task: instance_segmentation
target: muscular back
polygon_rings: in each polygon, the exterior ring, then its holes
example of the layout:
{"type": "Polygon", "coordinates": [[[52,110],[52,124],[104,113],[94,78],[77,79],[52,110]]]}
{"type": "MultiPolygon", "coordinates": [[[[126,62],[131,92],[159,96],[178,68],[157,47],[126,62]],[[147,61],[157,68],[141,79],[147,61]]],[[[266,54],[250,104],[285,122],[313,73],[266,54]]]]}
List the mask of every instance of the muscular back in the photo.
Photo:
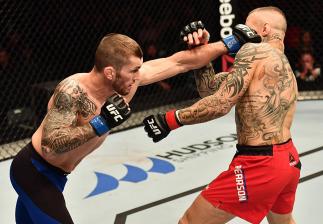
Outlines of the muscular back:
{"type": "Polygon", "coordinates": [[[196,83],[200,94],[203,98],[191,107],[183,110],[180,115],[181,121],[185,124],[192,124],[206,121],[223,116],[228,113],[233,106],[236,105],[236,124],[239,144],[250,145],[260,145],[275,144],[283,142],[290,138],[290,128],[295,110],[295,106],[297,98],[297,84],[288,60],[282,51],[275,47],[267,43],[259,44],[245,44],[240,50],[236,56],[232,71],[215,74],[212,66],[208,66],[195,72],[196,83]]]}
{"type": "Polygon", "coordinates": [[[260,145],[280,143],[290,139],[290,129],[295,109],[297,97],[297,86],[295,78],[290,65],[284,53],[268,44],[260,44],[258,47],[259,54],[262,58],[258,63],[248,89],[238,102],[236,106],[236,124],[239,144],[254,145],[260,145]]]}

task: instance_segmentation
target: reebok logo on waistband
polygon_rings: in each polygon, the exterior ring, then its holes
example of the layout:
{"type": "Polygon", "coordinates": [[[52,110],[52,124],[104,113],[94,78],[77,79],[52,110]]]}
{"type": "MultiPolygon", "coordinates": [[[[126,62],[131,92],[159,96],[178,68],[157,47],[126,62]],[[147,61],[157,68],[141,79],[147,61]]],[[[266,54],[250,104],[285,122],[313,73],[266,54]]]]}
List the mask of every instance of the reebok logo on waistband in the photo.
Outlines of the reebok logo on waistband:
{"type": "Polygon", "coordinates": [[[289,165],[291,166],[295,166],[297,162],[296,161],[294,157],[290,152],[289,154],[289,165]]]}

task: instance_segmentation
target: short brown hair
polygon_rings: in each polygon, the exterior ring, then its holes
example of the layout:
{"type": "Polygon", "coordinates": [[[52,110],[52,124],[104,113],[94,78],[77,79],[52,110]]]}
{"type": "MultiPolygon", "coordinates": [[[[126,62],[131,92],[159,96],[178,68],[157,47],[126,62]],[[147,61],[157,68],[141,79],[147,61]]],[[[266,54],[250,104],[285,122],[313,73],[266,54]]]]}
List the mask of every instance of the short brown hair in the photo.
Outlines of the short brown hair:
{"type": "Polygon", "coordinates": [[[101,71],[104,67],[108,66],[112,66],[118,70],[126,63],[129,56],[135,56],[142,59],[143,55],[142,50],[137,42],[129,37],[125,35],[113,33],[110,33],[103,37],[100,42],[96,50],[95,57],[95,66],[98,71],[101,71]]]}

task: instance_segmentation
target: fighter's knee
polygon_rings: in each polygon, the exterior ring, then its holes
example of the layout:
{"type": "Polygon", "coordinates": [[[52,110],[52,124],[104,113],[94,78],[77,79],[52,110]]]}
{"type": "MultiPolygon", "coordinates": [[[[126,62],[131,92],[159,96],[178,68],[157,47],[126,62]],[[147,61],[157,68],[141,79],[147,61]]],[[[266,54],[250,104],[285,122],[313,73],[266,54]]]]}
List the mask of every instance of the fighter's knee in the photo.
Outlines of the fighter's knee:
{"type": "Polygon", "coordinates": [[[267,216],[267,219],[269,223],[270,224],[296,224],[295,220],[293,218],[292,214],[281,215],[276,213],[270,212],[269,213],[267,216]]]}

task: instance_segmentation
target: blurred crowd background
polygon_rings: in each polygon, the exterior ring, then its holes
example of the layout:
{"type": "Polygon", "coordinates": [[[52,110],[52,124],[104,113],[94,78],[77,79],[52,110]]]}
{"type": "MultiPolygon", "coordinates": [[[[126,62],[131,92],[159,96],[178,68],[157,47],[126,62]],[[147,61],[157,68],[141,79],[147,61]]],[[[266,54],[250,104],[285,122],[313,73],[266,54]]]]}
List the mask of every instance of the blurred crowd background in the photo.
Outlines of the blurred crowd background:
{"type": "MultiPolygon", "coordinates": [[[[87,72],[93,67],[94,53],[99,40],[106,34],[111,32],[127,34],[134,39],[142,46],[145,60],[168,56],[184,47],[179,38],[180,29],[188,23],[197,20],[202,20],[211,34],[211,41],[219,41],[221,28],[219,6],[224,1],[206,0],[201,1],[193,0],[94,0],[90,1],[82,0],[60,0],[34,1],[0,0],[0,74],[1,80],[0,103],[0,144],[7,143],[30,137],[43,118],[46,111],[47,102],[57,83],[69,75],[79,72],[87,72]]],[[[278,6],[287,14],[288,28],[285,41],[286,47],[285,51],[295,73],[300,91],[318,91],[323,90],[323,81],[320,67],[323,61],[323,41],[322,23],[323,1],[311,0],[304,1],[300,0],[287,1],[279,0],[232,0],[227,2],[232,5],[234,16],[233,24],[243,23],[249,11],[257,7],[271,5],[278,6]]],[[[134,113],[167,104],[194,99],[198,97],[191,72],[161,82],[140,88],[131,104],[134,113]]],[[[218,72],[223,69],[223,58],[213,62],[218,72]]]]}

